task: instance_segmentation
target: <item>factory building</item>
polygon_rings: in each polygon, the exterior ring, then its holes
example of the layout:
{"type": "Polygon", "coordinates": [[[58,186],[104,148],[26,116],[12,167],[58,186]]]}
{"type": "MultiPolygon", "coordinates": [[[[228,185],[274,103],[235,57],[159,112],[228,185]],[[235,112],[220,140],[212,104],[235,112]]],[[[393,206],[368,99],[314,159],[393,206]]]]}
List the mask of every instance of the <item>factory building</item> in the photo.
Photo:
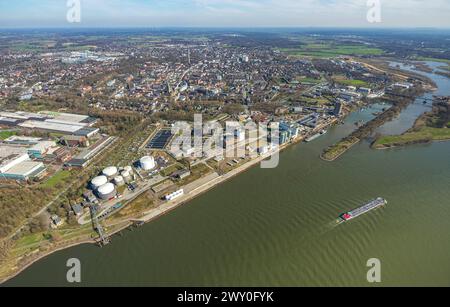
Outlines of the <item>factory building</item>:
{"type": "Polygon", "coordinates": [[[0,144],[0,173],[6,173],[8,169],[9,169],[25,161],[30,160],[26,148],[17,146],[8,146],[0,144]]]}
{"type": "Polygon", "coordinates": [[[70,151],[64,148],[59,148],[57,149],[51,153],[47,153],[49,154],[47,156],[52,159],[56,159],[58,162],[63,163],[67,162],[68,161],[72,158],[72,155],[70,151]]]}
{"type": "Polygon", "coordinates": [[[46,121],[40,121],[30,120],[19,124],[18,127],[34,130],[39,130],[48,132],[52,132],[66,134],[71,134],[85,137],[90,138],[97,134],[100,130],[97,128],[89,128],[82,125],[76,124],[70,124],[54,122],[49,121],[45,120],[46,121]]]}
{"type": "Polygon", "coordinates": [[[42,138],[23,136],[18,136],[14,135],[4,140],[3,143],[13,145],[18,145],[29,146],[36,145],[40,140],[41,142],[42,138]]]}
{"type": "Polygon", "coordinates": [[[61,142],[66,146],[71,147],[87,147],[89,146],[89,142],[87,138],[83,136],[73,135],[68,135],[61,138],[61,142]]]}
{"type": "Polygon", "coordinates": [[[29,148],[28,149],[28,153],[30,157],[37,159],[42,159],[48,154],[53,152],[57,149],[56,142],[52,141],[40,141],[40,142],[36,144],[29,148]]]}
{"type": "Polygon", "coordinates": [[[46,168],[42,162],[35,162],[31,161],[26,148],[17,146],[6,146],[0,144],[0,179],[22,180],[26,180],[31,179],[36,177],[40,177],[45,174],[46,168]]]}
{"type": "Polygon", "coordinates": [[[27,147],[28,149],[28,155],[33,158],[38,159],[42,159],[48,154],[52,153],[58,149],[56,142],[48,140],[44,140],[41,138],[30,137],[24,136],[12,136],[4,141],[5,144],[12,145],[27,147]]]}
{"type": "Polygon", "coordinates": [[[25,161],[9,169],[5,173],[1,173],[0,176],[6,179],[19,180],[25,180],[42,177],[46,172],[46,168],[42,162],[25,161]]]}
{"type": "Polygon", "coordinates": [[[54,132],[71,135],[82,136],[90,138],[97,134],[100,129],[91,127],[96,123],[96,119],[90,117],[85,115],[81,115],[65,113],[43,112],[39,113],[19,112],[0,112],[0,124],[19,127],[32,130],[38,130],[50,132],[54,132]]]}
{"type": "Polygon", "coordinates": [[[96,157],[106,148],[114,142],[115,138],[113,137],[104,136],[102,139],[98,140],[95,144],[88,148],[84,148],[79,154],[65,164],[70,167],[84,168],[96,157]]]}

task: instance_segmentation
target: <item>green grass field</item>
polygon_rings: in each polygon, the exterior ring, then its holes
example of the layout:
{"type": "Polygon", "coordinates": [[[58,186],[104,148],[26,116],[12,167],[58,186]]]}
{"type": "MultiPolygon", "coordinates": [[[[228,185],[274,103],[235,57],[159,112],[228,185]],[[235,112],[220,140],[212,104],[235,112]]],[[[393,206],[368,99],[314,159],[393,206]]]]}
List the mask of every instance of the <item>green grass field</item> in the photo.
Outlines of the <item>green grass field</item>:
{"type": "Polygon", "coordinates": [[[330,58],[339,56],[350,55],[362,56],[371,55],[380,55],[385,54],[383,50],[376,48],[369,47],[364,45],[335,45],[323,43],[309,43],[304,46],[297,48],[284,48],[280,50],[286,53],[291,56],[306,56],[318,58],[330,58]]]}
{"type": "Polygon", "coordinates": [[[337,77],[333,77],[334,81],[342,85],[360,87],[369,87],[369,84],[366,82],[362,80],[356,80],[346,79],[345,77],[341,76],[335,76],[337,77]]]}
{"type": "Polygon", "coordinates": [[[423,127],[420,131],[414,132],[409,132],[402,135],[392,136],[386,136],[382,137],[375,142],[373,146],[376,148],[383,148],[395,146],[400,146],[415,143],[420,143],[433,141],[437,141],[450,140],[450,129],[446,128],[441,128],[423,127]]]}
{"type": "Polygon", "coordinates": [[[0,140],[4,140],[12,136],[18,134],[14,131],[0,131],[0,140]]]}
{"type": "Polygon", "coordinates": [[[43,183],[42,184],[43,187],[53,188],[54,187],[59,183],[70,177],[71,175],[70,171],[63,170],[58,172],[53,176],[47,180],[43,183]]]}

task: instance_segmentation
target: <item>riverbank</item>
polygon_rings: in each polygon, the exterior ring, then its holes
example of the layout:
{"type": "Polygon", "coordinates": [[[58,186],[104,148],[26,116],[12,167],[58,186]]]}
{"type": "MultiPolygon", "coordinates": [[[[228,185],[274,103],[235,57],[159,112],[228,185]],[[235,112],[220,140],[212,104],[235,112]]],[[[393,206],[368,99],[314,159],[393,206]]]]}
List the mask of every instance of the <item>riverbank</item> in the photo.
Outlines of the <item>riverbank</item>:
{"type": "MultiPolygon", "coordinates": [[[[188,193],[182,197],[140,214],[138,217],[128,218],[122,221],[118,221],[113,224],[107,225],[108,231],[108,236],[114,236],[127,229],[137,223],[148,223],[164,215],[198,197],[219,185],[256,166],[260,163],[276,154],[278,154],[292,145],[297,144],[303,141],[305,137],[300,137],[295,140],[287,144],[281,146],[276,150],[268,153],[250,161],[221,176],[217,176],[208,182],[193,189],[188,193]]],[[[0,284],[2,284],[24,271],[36,262],[45,258],[56,252],[80,245],[87,244],[97,244],[97,240],[84,238],[74,242],[75,241],[66,242],[62,241],[52,245],[47,246],[48,250],[42,251],[38,248],[25,257],[21,256],[16,256],[5,260],[2,264],[3,269],[0,273],[0,284]]],[[[332,121],[325,126],[321,126],[322,129],[336,122],[332,121]]],[[[203,177],[197,180],[202,181],[203,177]]]]}
{"type": "Polygon", "coordinates": [[[7,269],[6,274],[3,271],[4,276],[0,276],[0,285],[15,277],[31,266],[35,263],[51,255],[52,254],[66,249],[84,244],[94,244],[97,242],[92,239],[85,239],[76,242],[66,243],[47,251],[43,252],[37,251],[26,256],[25,261],[22,257],[11,259],[6,261],[2,264],[3,270],[7,269]],[[20,263],[12,263],[16,261],[20,263]]]}
{"type": "Polygon", "coordinates": [[[351,115],[344,125],[338,125],[317,141],[288,148],[282,153],[280,166],[274,170],[262,171],[257,168],[250,170],[159,219],[133,231],[125,230],[122,236],[113,236],[111,246],[100,248],[84,245],[57,253],[35,264],[4,286],[65,286],[65,263],[69,257],[81,257],[83,264],[83,286],[118,286],[122,284],[140,286],[163,286],[173,284],[184,286],[237,286],[247,284],[277,286],[320,285],[324,286],[363,285],[364,281],[360,281],[368,253],[379,255],[395,265],[387,271],[389,278],[383,282],[388,285],[408,284],[408,279],[401,276],[411,276],[419,265],[427,267],[422,275],[414,275],[417,283],[426,283],[427,279],[446,281],[444,274],[428,276],[435,269],[441,272],[446,254],[442,252],[442,242],[448,242],[448,209],[445,205],[449,195],[445,188],[449,183],[445,154],[450,144],[442,143],[410,150],[406,149],[387,153],[371,150],[365,144],[357,147],[357,159],[342,159],[338,164],[324,163],[317,158],[323,145],[344,135],[355,121],[367,119],[374,111],[367,109],[351,115]],[[374,212],[343,228],[335,228],[329,225],[336,216],[377,196],[383,196],[393,205],[386,211],[374,212]],[[260,275],[261,267],[268,266],[284,258],[286,264],[280,272],[260,275]],[[419,259],[408,258],[408,251],[427,245],[427,253],[423,252],[419,259]],[[355,257],[342,264],[341,259],[347,259],[349,249],[355,257]],[[429,259],[429,249],[442,256],[429,259]],[[403,235],[393,237],[388,235],[393,231],[403,235]],[[441,215],[431,214],[438,206],[441,215]],[[257,262],[249,266],[243,259],[257,262]],[[296,254],[287,260],[282,255],[296,254]],[[279,276],[284,278],[280,285],[279,276]]]}
{"type": "Polygon", "coordinates": [[[387,94],[382,100],[391,102],[393,106],[384,111],[368,122],[358,128],[348,136],[324,150],[320,156],[321,159],[328,162],[332,162],[336,160],[357,144],[363,139],[368,137],[379,127],[399,116],[402,111],[409,105],[426,92],[427,87],[420,86],[416,89],[410,90],[406,93],[399,94],[395,93],[387,94]]]}
{"type": "Polygon", "coordinates": [[[336,144],[332,146],[322,153],[320,156],[321,159],[327,162],[332,162],[336,160],[361,141],[359,138],[347,138],[344,140],[342,140],[336,144]]]}
{"type": "MultiPolygon", "coordinates": [[[[241,173],[246,171],[255,166],[263,160],[268,158],[275,153],[271,153],[264,157],[259,157],[258,159],[249,161],[245,164],[214,180],[197,188],[183,198],[178,199],[178,201],[172,203],[168,203],[156,209],[149,210],[137,218],[131,219],[122,223],[118,223],[108,226],[108,235],[112,235],[116,234],[132,225],[133,221],[144,222],[150,222],[159,217],[169,212],[202,194],[205,193],[211,189],[241,173]]],[[[4,280],[6,280],[18,274],[35,262],[57,251],[64,249],[69,247],[64,247],[51,251],[50,251],[26,266],[25,266],[13,275],[4,280]]],[[[89,243],[93,243],[93,241],[85,242],[79,241],[81,242],[71,246],[89,243]]],[[[291,143],[279,149],[281,151],[293,144],[291,143]]],[[[321,127],[321,129],[331,126],[334,122],[321,127]]],[[[295,143],[302,142],[301,138],[293,142],[295,143]]]]}
{"type": "Polygon", "coordinates": [[[434,108],[433,112],[422,114],[415,122],[412,128],[400,135],[394,135],[380,136],[371,144],[371,148],[376,149],[387,149],[396,147],[400,147],[417,144],[424,144],[436,141],[446,141],[450,140],[450,99],[447,98],[449,102],[442,101],[441,105],[438,103],[434,104],[434,108]]]}

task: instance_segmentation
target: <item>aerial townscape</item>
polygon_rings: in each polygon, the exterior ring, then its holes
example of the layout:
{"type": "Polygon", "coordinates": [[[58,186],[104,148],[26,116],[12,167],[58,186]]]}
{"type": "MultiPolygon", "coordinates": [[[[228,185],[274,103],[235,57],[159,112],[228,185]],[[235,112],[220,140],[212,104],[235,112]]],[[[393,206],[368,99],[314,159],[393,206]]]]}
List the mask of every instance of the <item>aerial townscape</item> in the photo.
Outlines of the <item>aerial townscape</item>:
{"type": "MultiPolygon", "coordinates": [[[[114,245],[129,249],[146,249],[159,260],[162,268],[148,268],[148,279],[133,276],[124,266],[124,279],[152,285],[175,283],[174,257],[202,266],[199,256],[205,247],[205,274],[198,280],[176,265],[183,285],[359,285],[358,277],[350,276],[352,269],[328,283],[324,267],[337,265],[323,260],[319,270],[312,254],[319,250],[319,234],[334,242],[328,251],[340,259],[346,258],[342,245],[360,242],[366,247],[375,226],[392,230],[394,222],[388,216],[414,211],[413,201],[419,213],[406,215],[399,222],[398,238],[390,237],[387,245],[394,246],[409,232],[414,233],[435,222],[427,215],[423,198],[415,193],[433,187],[433,203],[447,203],[441,218],[448,218],[449,149],[450,131],[450,36],[448,32],[418,31],[299,29],[159,29],[143,28],[51,30],[36,31],[12,28],[0,30],[0,281],[23,284],[39,279],[31,272],[44,258],[57,261],[58,251],[90,244],[98,246],[93,253],[107,259],[114,245]],[[293,276],[281,263],[261,281],[250,267],[243,270],[241,277],[211,271],[215,259],[227,261],[237,270],[237,251],[230,251],[229,260],[222,254],[225,250],[242,249],[246,259],[267,252],[257,263],[274,262],[283,254],[300,274],[293,276]],[[206,247],[205,229],[225,242],[223,247],[206,247]],[[267,240],[279,243],[272,235],[284,238],[271,252],[264,245],[265,231],[274,231],[267,240]],[[280,166],[266,171],[257,167],[280,155],[280,166]],[[292,245],[307,246],[311,242],[312,253],[283,249],[292,245]],[[251,240],[256,233],[261,233],[248,251],[240,244],[251,240]],[[153,239],[138,239],[134,235],[147,229],[153,239]],[[161,235],[185,248],[169,248],[161,235]],[[182,243],[183,239],[193,243],[192,250],[182,243]],[[283,222],[293,233],[282,228],[283,222]]],[[[419,274],[417,281],[406,281],[400,278],[405,271],[393,269],[389,285],[445,284],[450,268],[447,263],[442,273],[419,274]]],[[[429,243],[435,249],[448,238],[448,226],[437,222],[435,231],[447,234],[429,243]]],[[[102,266],[93,270],[92,283],[107,283],[102,266]]],[[[443,254],[434,254],[439,261],[449,255],[448,240],[443,254]]],[[[417,255],[410,266],[420,264],[425,255],[417,255]]],[[[380,237],[375,237],[374,245],[382,246],[380,237]]]]}

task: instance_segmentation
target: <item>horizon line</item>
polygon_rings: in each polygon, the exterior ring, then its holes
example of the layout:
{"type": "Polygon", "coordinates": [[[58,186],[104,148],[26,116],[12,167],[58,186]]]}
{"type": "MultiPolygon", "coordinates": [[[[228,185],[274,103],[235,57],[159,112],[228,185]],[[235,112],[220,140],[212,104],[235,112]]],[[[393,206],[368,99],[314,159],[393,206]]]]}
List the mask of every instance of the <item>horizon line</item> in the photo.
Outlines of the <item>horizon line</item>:
{"type": "Polygon", "coordinates": [[[361,30],[381,30],[385,29],[406,30],[418,29],[437,30],[450,30],[450,27],[424,26],[405,26],[401,27],[391,26],[318,26],[258,26],[260,25],[252,26],[161,26],[139,25],[123,25],[119,26],[113,25],[108,25],[100,26],[96,25],[86,26],[70,25],[64,26],[60,25],[58,26],[5,26],[7,27],[0,26],[0,30],[20,29],[29,30],[52,29],[65,29],[63,30],[72,29],[74,30],[79,29],[153,29],[219,29],[338,29],[361,30]]]}

